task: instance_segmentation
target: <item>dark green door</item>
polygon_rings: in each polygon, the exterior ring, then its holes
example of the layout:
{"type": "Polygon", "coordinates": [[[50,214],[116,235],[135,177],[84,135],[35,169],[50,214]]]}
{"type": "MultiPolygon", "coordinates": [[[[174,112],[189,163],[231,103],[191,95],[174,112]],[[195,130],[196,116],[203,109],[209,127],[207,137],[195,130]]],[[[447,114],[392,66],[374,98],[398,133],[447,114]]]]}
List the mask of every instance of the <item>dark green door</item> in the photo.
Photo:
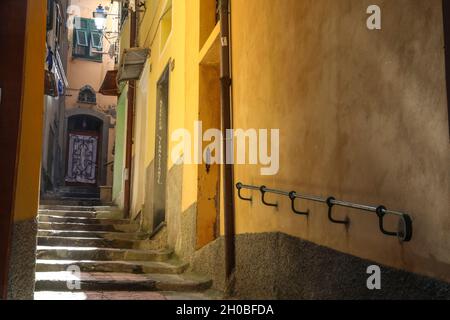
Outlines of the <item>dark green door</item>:
{"type": "Polygon", "coordinates": [[[167,174],[168,142],[168,117],[169,95],[169,68],[167,67],[157,84],[157,103],[156,107],[155,144],[154,178],[154,205],[153,209],[154,217],[153,226],[156,230],[161,224],[165,222],[166,216],[166,182],[167,174]]]}

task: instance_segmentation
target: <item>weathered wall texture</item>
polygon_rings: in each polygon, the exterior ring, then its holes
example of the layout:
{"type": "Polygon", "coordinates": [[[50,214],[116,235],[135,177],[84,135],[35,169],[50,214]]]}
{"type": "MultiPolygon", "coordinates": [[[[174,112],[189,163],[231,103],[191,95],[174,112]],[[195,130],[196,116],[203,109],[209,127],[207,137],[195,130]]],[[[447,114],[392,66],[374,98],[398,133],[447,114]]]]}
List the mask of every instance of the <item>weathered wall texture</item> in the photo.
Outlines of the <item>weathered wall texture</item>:
{"type": "MultiPolygon", "coordinates": [[[[136,160],[133,165],[136,170],[134,174],[135,186],[144,189],[145,193],[133,195],[131,207],[131,213],[134,218],[143,207],[145,225],[149,231],[158,226],[153,226],[153,180],[155,148],[155,128],[157,92],[157,83],[177,48],[180,55],[183,51],[181,42],[172,48],[173,34],[164,46],[161,45],[161,29],[159,23],[155,23],[168,8],[166,1],[152,1],[148,6],[146,13],[140,16],[141,20],[138,35],[139,46],[149,48],[152,53],[146,64],[146,69],[137,85],[146,87],[139,89],[136,104],[136,112],[134,137],[135,145],[133,149],[133,154],[136,160]]],[[[169,112],[175,111],[175,105],[182,117],[181,109],[184,105],[181,100],[182,88],[180,81],[174,82],[173,71],[169,76],[169,112]],[[173,104],[176,100],[179,104],[173,104]]],[[[128,19],[123,32],[125,45],[130,31],[128,19]]],[[[176,73],[182,72],[182,66],[176,70],[176,73]]]]}
{"type": "Polygon", "coordinates": [[[12,239],[10,260],[8,292],[8,299],[33,299],[34,285],[35,258],[37,225],[36,220],[39,202],[39,194],[41,155],[42,143],[40,139],[43,131],[44,93],[44,84],[45,38],[46,4],[41,2],[29,0],[27,6],[27,18],[25,51],[24,82],[22,105],[20,140],[19,160],[17,172],[14,209],[14,223],[12,233],[12,239]]]}
{"type": "MultiPolygon", "coordinates": [[[[234,296],[243,299],[384,299],[450,299],[450,284],[385,266],[381,266],[381,290],[369,290],[366,284],[369,276],[366,272],[368,267],[377,263],[346,254],[280,233],[240,234],[236,241],[236,248],[237,264],[234,296]]],[[[223,238],[220,238],[197,252],[193,260],[193,270],[210,276],[214,281],[215,288],[224,290],[223,238]]]]}
{"type": "Polygon", "coordinates": [[[117,112],[117,118],[115,130],[115,137],[114,160],[114,164],[113,195],[113,201],[121,208],[123,208],[124,194],[123,195],[124,179],[124,175],[123,175],[125,159],[125,146],[126,124],[126,116],[127,90],[124,90],[121,94],[118,101],[117,112]]]}
{"type": "Polygon", "coordinates": [[[11,252],[8,291],[8,299],[13,300],[33,300],[34,293],[35,279],[36,246],[37,226],[37,221],[34,219],[25,221],[15,222],[13,228],[13,234],[11,252]]]}
{"type": "Polygon", "coordinates": [[[144,230],[148,231],[152,231],[154,229],[153,222],[153,193],[154,187],[153,189],[154,177],[154,161],[151,161],[147,167],[145,171],[146,185],[146,191],[144,201],[143,218],[142,216],[144,230]]]}
{"type": "Polygon", "coordinates": [[[172,248],[176,247],[178,239],[181,234],[192,230],[185,230],[181,229],[186,226],[185,225],[182,220],[181,204],[183,173],[183,167],[179,165],[175,165],[168,171],[167,180],[166,209],[166,219],[168,234],[168,243],[172,248]]]}
{"type": "MultiPolygon", "coordinates": [[[[237,200],[236,215],[238,233],[283,232],[343,252],[388,265],[450,281],[450,225],[449,204],[450,160],[447,105],[445,86],[442,9],[440,0],[423,1],[419,0],[376,1],[358,0],[285,0],[276,2],[269,0],[232,1],[233,97],[236,128],[280,128],[280,170],[276,176],[261,177],[258,166],[236,166],[236,181],[327,197],[332,195],[345,200],[376,205],[383,204],[389,208],[406,211],[413,217],[414,235],[412,242],[401,245],[397,239],[384,236],[379,232],[377,217],[343,209],[336,209],[337,217],[350,216],[350,228],[332,224],[327,219],[326,206],[302,202],[301,206],[312,211],[309,219],[292,214],[289,199],[280,200],[279,211],[263,206],[259,200],[251,204],[237,200]],[[369,31],[366,27],[366,8],[376,3],[382,8],[382,31],[369,31]]],[[[337,276],[326,264],[320,264],[324,278],[337,276]]],[[[396,228],[393,220],[389,228],[396,228]]]]}

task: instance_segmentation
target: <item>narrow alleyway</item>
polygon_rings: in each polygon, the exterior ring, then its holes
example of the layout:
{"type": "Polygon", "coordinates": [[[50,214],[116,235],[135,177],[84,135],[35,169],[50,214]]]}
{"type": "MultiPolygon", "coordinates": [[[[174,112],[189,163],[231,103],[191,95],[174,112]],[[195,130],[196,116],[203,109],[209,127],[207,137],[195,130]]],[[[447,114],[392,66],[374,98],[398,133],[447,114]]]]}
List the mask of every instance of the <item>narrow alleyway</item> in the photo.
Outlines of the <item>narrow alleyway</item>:
{"type": "Polygon", "coordinates": [[[211,280],[187,272],[189,265],[175,258],[172,251],[159,247],[157,241],[145,240],[146,234],[139,232],[139,225],[122,218],[123,214],[117,208],[109,206],[90,207],[56,205],[41,206],[39,216],[35,299],[41,300],[56,299],[103,299],[107,300],[128,299],[164,300],[169,299],[211,299],[219,296],[211,289],[211,280]]]}

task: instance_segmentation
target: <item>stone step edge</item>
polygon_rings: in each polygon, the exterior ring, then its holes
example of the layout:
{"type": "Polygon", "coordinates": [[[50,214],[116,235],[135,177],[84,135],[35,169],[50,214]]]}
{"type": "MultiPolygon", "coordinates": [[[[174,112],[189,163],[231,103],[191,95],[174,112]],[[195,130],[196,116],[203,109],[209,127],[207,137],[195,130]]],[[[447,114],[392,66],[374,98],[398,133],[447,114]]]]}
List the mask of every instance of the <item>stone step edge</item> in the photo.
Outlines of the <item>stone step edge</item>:
{"type": "Polygon", "coordinates": [[[189,268],[189,264],[173,258],[165,261],[133,261],[113,260],[109,261],[95,260],[70,260],[48,259],[36,259],[36,272],[51,272],[66,271],[71,266],[76,266],[80,268],[82,272],[93,272],[112,273],[123,272],[121,271],[95,271],[95,268],[107,268],[108,266],[115,267],[122,267],[125,269],[130,268],[135,270],[132,271],[139,274],[158,273],[153,271],[151,272],[147,270],[166,270],[160,274],[182,274],[189,268]],[[58,270],[41,270],[44,266],[54,267],[58,270]]]}
{"type": "MultiPolygon", "coordinates": [[[[82,279],[80,282],[81,290],[126,291],[174,291],[178,292],[197,291],[204,291],[211,288],[213,280],[199,277],[196,279],[183,278],[181,275],[181,279],[169,279],[174,275],[156,274],[144,274],[141,278],[131,279],[126,279],[127,274],[123,274],[117,275],[117,273],[88,273],[91,275],[108,275],[108,277],[103,279],[82,279]],[[120,275],[126,277],[121,280],[120,275]],[[116,274],[116,278],[113,277],[116,274]]],[[[35,291],[59,291],[69,289],[67,284],[76,285],[69,279],[39,279],[39,275],[47,272],[36,272],[35,291]]]]}

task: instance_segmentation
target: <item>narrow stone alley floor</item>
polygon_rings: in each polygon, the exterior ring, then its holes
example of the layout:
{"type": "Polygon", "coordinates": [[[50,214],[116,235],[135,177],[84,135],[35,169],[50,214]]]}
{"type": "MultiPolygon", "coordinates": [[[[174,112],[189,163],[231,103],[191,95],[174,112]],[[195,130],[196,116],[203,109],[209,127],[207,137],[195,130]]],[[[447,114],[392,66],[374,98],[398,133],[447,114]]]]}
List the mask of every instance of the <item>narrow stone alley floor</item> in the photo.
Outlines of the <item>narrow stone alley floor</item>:
{"type": "Polygon", "coordinates": [[[123,218],[123,214],[117,208],[109,206],[72,206],[50,205],[41,207],[39,213],[35,300],[121,300],[125,299],[136,300],[185,300],[220,299],[219,293],[211,289],[211,280],[189,272],[189,265],[177,259],[171,251],[160,247],[156,241],[146,240],[147,235],[139,231],[139,225],[123,218]]]}

